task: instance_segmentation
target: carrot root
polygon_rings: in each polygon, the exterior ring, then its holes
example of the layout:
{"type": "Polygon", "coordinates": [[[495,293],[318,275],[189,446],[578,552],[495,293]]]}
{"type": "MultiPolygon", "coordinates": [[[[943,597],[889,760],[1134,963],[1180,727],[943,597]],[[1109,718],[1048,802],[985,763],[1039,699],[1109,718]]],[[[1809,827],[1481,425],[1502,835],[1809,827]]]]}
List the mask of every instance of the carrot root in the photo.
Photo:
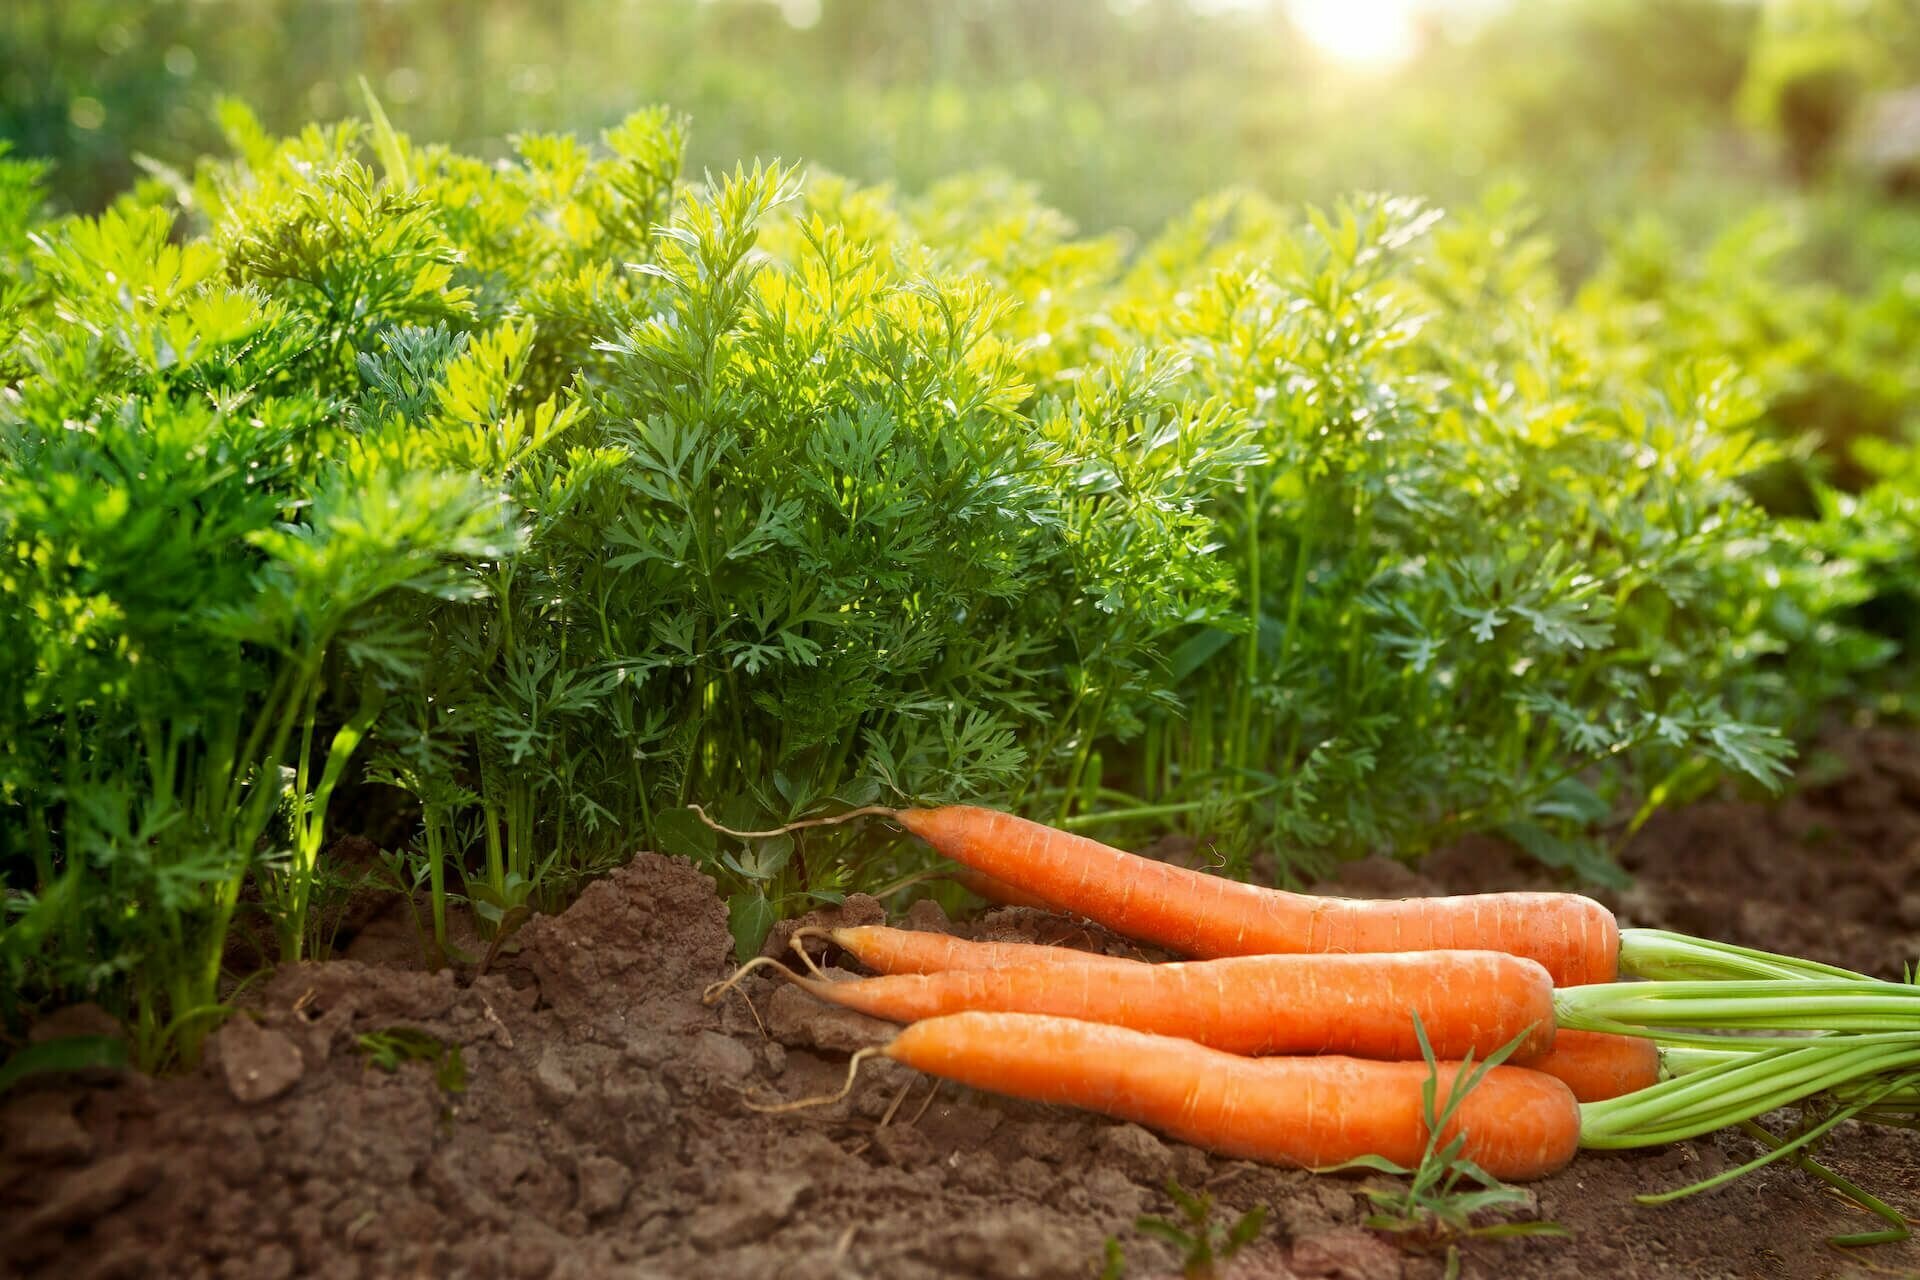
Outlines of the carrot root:
{"type": "Polygon", "coordinates": [[[865,816],[898,817],[898,811],[884,806],[866,806],[835,815],[796,821],[779,828],[761,831],[741,831],[729,828],[712,819],[699,804],[690,804],[689,807],[703,823],[716,832],[740,839],[767,839],[809,828],[837,825],[865,816]]]}
{"type": "Polygon", "coordinates": [[[774,957],[760,956],[748,960],[727,978],[709,985],[702,993],[702,1003],[710,1006],[716,1003],[737,986],[750,973],[763,968],[774,967],[779,969],[790,978],[794,977],[781,961],[774,957]]]}
{"type": "Polygon", "coordinates": [[[1060,910],[1052,901],[995,877],[968,867],[961,866],[947,875],[973,895],[1000,906],[1019,907],[1045,911],[1060,910]]]}
{"type": "Polygon", "coordinates": [[[833,1093],[775,1103],[762,1103],[750,1098],[743,1098],[743,1105],[756,1112],[764,1114],[778,1114],[834,1104],[848,1097],[853,1089],[860,1065],[870,1058],[885,1052],[884,1047],[871,1047],[856,1051],[849,1060],[847,1076],[843,1086],[833,1093]]]}
{"type": "Polygon", "coordinates": [[[807,926],[796,930],[789,940],[789,945],[813,977],[826,980],[825,973],[807,950],[804,944],[808,938],[824,937],[832,941],[832,930],[811,926],[807,926]]]}

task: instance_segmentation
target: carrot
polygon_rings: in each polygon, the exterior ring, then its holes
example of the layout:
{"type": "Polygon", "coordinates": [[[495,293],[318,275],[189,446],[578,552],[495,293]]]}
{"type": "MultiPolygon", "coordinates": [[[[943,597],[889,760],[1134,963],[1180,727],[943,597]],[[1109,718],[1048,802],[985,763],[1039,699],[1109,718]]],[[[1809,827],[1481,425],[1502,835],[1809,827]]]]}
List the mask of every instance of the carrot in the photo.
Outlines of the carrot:
{"type": "Polygon", "coordinates": [[[1643,1037],[1562,1028],[1556,1032],[1551,1048],[1543,1053],[1528,1053],[1524,1048],[1516,1051],[1511,1060],[1520,1065],[1552,1075],[1566,1084],[1581,1103],[1606,1101],[1643,1089],[1659,1082],[1662,1062],[1660,1048],[1654,1040],[1643,1037]]]}
{"type": "Polygon", "coordinates": [[[963,867],[950,874],[951,878],[978,897],[1001,906],[1023,907],[1041,910],[1057,910],[1054,904],[1034,894],[979,871],[963,867]]]}
{"type": "Polygon", "coordinates": [[[935,932],[899,929],[876,925],[796,931],[795,943],[809,936],[824,936],[857,958],[864,966],[882,974],[918,974],[960,969],[986,969],[1043,963],[1101,967],[1138,966],[1144,962],[1065,947],[1033,943],[972,941],[935,932]]]}
{"type": "Polygon", "coordinates": [[[1569,893],[1506,893],[1396,900],[1356,900],[1310,896],[1263,888],[1133,855],[1079,836],[996,811],[966,805],[929,809],[881,810],[947,857],[1134,938],[1200,958],[1261,953],[1346,952],[1471,949],[1502,951],[1538,960],[1562,987],[1612,980],[1616,973],[1620,933],[1611,912],[1590,898],[1569,893]]]}
{"type": "MultiPolygon", "coordinates": [[[[1373,1154],[1409,1167],[1420,1163],[1428,1138],[1421,1089],[1433,1077],[1425,1062],[1382,1062],[1336,1056],[1245,1058],[1176,1038],[1072,1019],[1017,1013],[966,1012],[919,1021],[876,1052],[932,1075],[1024,1099],[1072,1105],[1150,1127],[1218,1154],[1321,1169],[1373,1154]]],[[[1503,1065],[1492,1068],[1462,1102],[1443,1137],[1465,1133],[1464,1156],[1497,1178],[1518,1180],[1545,1176],[1569,1164],[1579,1143],[1581,1116],[1573,1095],[1562,1082],[1538,1072],[1503,1065]]],[[[1461,1064],[1440,1063],[1437,1096],[1445,1099],[1461,1064]]]]}
{"type": "MultiPolygon", "coordinates": [[[[1149,968],[1144,962],[1045,944],[971,941],[942,934],[877,926],[859,926],[820,931],[868,968],[885,975],[922,974],[1048,965],[1149,968]]],[[[1054,1013],[1188,1037],[1236,1053],[1336,1051],[1366,1057],[1419,1057],[1409,1033],[1394,1052],[1373,1052],[1349,1027],[1345,1044],[1337,1034],[1315,1049],[1302,1031],[1294,1042],[1299,1048],[1244,1048],[1253,1035],[1241,1030],[1239,1039],[1219,1038],[1212,1031],[1181,1032],[1132,1016],[1108,1019],[1094,1013],[1016,1002],[1022,985],[1039,979],[1001,980],[999,996],[953,994],[939,987],[863,990],[863,983],[817,983],[816,995],[895,1022],[968,1008],[1054,1013]]],[[[1612,1099],[1651,1085],[1660,1079],[1661,1056],[1657,1044],[1648,1038],[1558,1028],[1543,1047],[1541,1034],[1517,1047],[1510,1062],[1560,1078],[1582,1103],[1612,1099]]],[[[1482,1057],[1507,1041],[1496,1034],[1455,1044],[1450,1021],[1435,1008],[1419,1006],[1422,1021],[1433,1038],[1434,1051],[1441,1057],[1463,1056],[1469,1047],[1482,1057]]],[[[1256,1025],[1261,1009],[1232,1010],[1227,1017],[1256,1025]]],[[[1222,960],[1156,967],[1173,970],[1230,963],[1222,960]]],[[[1465,952],[1428,953],[1435,959],[1465,952]]],[[[1323,957],[1328,962],[1359,957],[1323,957]]]]}
{"type": "Polygon", "coordinates": [[[1241,1055],[1334,1053],[1393,1060],[1421,1059],[1414,1019],[1417,1015],[1438,1058],[1484,1057],[1525,1035],[1516,1052],[1545,1054],[1554,1043],[1552,983],[1536,962],[1501,953],[1454,951],[1366,955],[1264,955],[1156,965],[1121,960],[1102,965],[1052,963],[888,976],[837,982],[780,972],[819,998],[891,1021],[911,1022],[969,1010],[1045,1014],[1175,1036],[1241,1055]]]}

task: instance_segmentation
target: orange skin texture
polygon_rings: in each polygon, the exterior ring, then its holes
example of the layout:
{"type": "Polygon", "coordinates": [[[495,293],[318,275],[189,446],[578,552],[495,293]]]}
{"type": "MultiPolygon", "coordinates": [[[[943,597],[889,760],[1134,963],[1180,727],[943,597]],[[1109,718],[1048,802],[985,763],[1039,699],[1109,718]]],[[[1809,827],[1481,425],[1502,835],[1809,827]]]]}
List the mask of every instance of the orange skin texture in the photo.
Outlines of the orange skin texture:
{"type": "MultiPolygon", "coordinates": [[[[1326,1168],[1365,1155],[1378,1155],[1408,1168],[1418,1164],[1427,1143],[1421,1092],[1430,1070],[1423,1062],[1384,1062],[1337,1056],[1245,1058],[1175,1038],[1087,1022],[1032,1014],[968,1012],[920,1021],[905,1029],[883,1051],[887,1056],[932,1075],[1023,1099],[1071,1105],[1137,1123],[1221,1155],[1310,1168],[1326,1168]]],[[[1498,1066],[1464,1099],[1447,1134],[1466,1132],[1464,1155],[1499,1179],[1521,1180],[1545,1176],[1569,1164],[1579,1145],[1579,1107],[1567,1086],[1551,1076],[1517,1067],[1498,1066]]],[[[1443,1104],[1460,1064],[1439,1064],[1439,1096],[1443,1104]]]]}
{"type": "Polygon", "coordinates": [[[1367,955],[1263,955],[1155,965],[1127,961],[1111,966],[1048,963],[879,977],[843,982],[793,978],[822,999],[892,1021],[911,1022],[970,1010],[1054,1015],[1185,1039],[1238,1055],[1331,1053],[1390,1060],[1421,1060],[1413,1017],[1417,1013],[1437,1058],[1485,1057],[1524,1034],[1519,1051],[1543,1055],[1553,1046],[1555,1034],[1551,979],[1538,963],[1498,952],[1457,951],[1367,955]]]}
{"type": "Polygon", "coordinates": [[[1542,1055],[1514,1055],[1517,1064],[1552,1075],[1566,1084],[1581,1103],[1606,1101],[1657,1084],[1660,1072],[1659,1050],[1654,1041],[1641,1037],[1560,1028],[1550,1049],[1542,1055]]]}
{"type": "Polygon", "coordinates": [[[1054,910],[1054,905],[1038,896],[986,874],[969,868],[962,868],[953,874],[953,879],[973,894],[997,905],[1023,907],[1042,910],[1054,910]]]}
{"type": "Polygon", "coordinates": [[[1356,900],[1297,894],[1259,887],[1134,855],[1008,814],[969,806],[897,811],[896,820],[948,857],[1135,939],[1199,958],[1266,953],[1358,953],[1467,949],[1502,951],[1535,959],[1561,987],[1613,980],[1617,974],[1619,935],[1612,913],[1592,899],[1575,894],[1522,892],[1395,900],[1356,900]]]}
{"type": "Polygon", "coordinates": [[[1141,966],[1144,962],[1063,947],[1031,943],[974,941],[928,931],[898,929],[885,926],[852,926],[827,930],[834,944],[856,957],[864,966],[884,974],[919,974],[961,969],[984,969],[1041,964],[1112,967],[1141,966]]]}

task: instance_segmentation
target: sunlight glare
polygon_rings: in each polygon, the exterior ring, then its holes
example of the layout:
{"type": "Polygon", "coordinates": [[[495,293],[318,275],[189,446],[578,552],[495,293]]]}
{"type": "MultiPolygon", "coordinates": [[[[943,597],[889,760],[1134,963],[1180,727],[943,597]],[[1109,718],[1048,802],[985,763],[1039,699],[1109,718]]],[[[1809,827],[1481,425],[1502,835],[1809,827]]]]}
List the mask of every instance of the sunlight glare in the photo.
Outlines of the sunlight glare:
{"type": "Polygon", "coordinates": [[[1311,43],[1332,59],[1357,67],[1384,67],[1404,61],[1415,51],[1415,10],[1419,0],[1290,0],[1287,9],[1293,22],[1311,43]]]}

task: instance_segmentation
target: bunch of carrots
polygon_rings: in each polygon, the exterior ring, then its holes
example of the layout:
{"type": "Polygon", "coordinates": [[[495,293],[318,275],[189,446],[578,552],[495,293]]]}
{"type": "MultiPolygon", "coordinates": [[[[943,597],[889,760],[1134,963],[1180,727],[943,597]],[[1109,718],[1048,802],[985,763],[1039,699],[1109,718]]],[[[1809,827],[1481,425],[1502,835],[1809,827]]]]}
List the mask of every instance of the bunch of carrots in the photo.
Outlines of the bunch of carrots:
{"type": "Polygon", "coordinates": [[[1320,1169],[1373,1159],[1414,1165],[1430,1147],[1433,1093],[1472,1081],[1438,1135],[1494,1179],[1537,1179],[1567,1166],[1578,1149],[1657,1145],[1741,1124],[1769,1149],[1759,1160],[1684,1191],[1699,1190],[1788,1155],[1896,1225],[1851,1243],[1904,1237],[1901,1215],[1806,1158],[1805,1148],[1847,1117],[1911,1125],[1920,1115],[1920,988],[1815,963],[1655,930],[1622,929],[1602,904],[1573,893],[1522,892],[1386,901],[1319,897],[1267,889],[1141,857],[1001,812],[954,805],[935,809],[863,809],[770,832],[720,831],[749,840],[868,815],[893,820],[969,870],[990,895],[1088,918],[1123,936],[1194,959],[1159,964],[1038,944],[977,942],[876,926],[804,931],[793,942],[822,935],[880,976],[838,982],[760,958],[707,993],[716,1000],[748,971],[768,966],[822,999],[908,1026],[884,1046],[854,1056],[878,1053],[936,1076],[1017,1097],[1076,1106],[1135,1122],[1220,1154],[1320,1169]],[[1825,1118],[1782,1140],[1753,1124],[1763,1112],[1820,1098],[1825,1118]]]}

